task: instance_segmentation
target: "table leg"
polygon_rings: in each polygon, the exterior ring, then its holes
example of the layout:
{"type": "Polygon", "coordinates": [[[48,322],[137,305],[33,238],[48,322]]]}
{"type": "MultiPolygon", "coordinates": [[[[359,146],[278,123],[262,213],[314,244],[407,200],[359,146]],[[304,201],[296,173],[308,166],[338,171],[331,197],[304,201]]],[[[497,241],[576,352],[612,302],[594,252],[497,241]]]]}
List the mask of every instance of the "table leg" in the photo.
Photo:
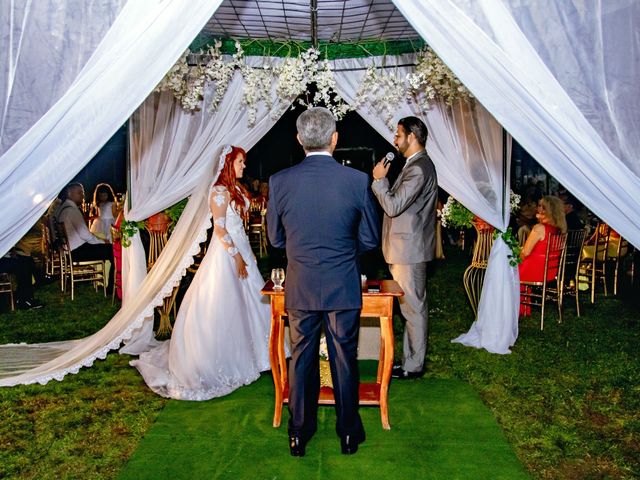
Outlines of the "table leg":
{"type": "Polygon", "coordinates": [[[389,316],[380,318],[381,330],[381,341],[384,345],[383,356],[378,363],[383,364],[382,371],[382,375],[380,387],[380,410],[382,426],[387,430],[391,429],[388,416],[388,390],[391,376],[394,354],[392,323],[391,313],[389,316]]]}
{"type": "Polygon", "coordinates": [[[281,366],[278,357],[279,347],[281,343],[280,331],[278,317],[272,316],[270,333],[269,346],[270,361],[274,385],[275,395],[275,407],[273,421],[273,427],[279,427],[281,423],[281,419],[283,400],[283,392],[281,372],[281,366]]]}

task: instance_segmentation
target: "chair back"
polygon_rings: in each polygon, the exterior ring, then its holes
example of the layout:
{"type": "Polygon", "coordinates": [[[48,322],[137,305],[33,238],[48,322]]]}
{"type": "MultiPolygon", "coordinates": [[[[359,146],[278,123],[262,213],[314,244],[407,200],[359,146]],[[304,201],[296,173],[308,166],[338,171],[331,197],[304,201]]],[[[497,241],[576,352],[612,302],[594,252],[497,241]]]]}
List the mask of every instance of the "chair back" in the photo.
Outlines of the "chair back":
{"type": "Polygon", "coordinates": [[[608,250],[608,246],[610,235],[610,230],[607,224],[603,223],[599,223],[596,228],[594,236],[594,249],[592,259],[594,264],[597,264],[599,262],[603,262],[606,258],[608,250]]]}
{"type": "Polygon", "coordinates": [[[583,249],[584,242],[586,237],[586,229],[580,229],[578,230],[571,230],[567,231],[567,238],[566,242],[564,263],[562,279],[562,284],[567,283],[571,280],[574,279],[583,249]]]}
{"type": "Polygon", "coordinates": [[[562,271],[562,266],[565,259],[565,249],[567,238],[567,233],[562,233],[560,234],[551,234],[548,241],[545,259],[544,277],[548,283],[549,282],[560,278],[562,271]]]}
{"type": "Polygon", "coordinates": [[[12,311],[15,310],[15,305],[13,293],[13,288],[11,276],[9,273],[0,273],[0,293],[5,293],[9,295],[10,301],[10,306],[12,311]]]}

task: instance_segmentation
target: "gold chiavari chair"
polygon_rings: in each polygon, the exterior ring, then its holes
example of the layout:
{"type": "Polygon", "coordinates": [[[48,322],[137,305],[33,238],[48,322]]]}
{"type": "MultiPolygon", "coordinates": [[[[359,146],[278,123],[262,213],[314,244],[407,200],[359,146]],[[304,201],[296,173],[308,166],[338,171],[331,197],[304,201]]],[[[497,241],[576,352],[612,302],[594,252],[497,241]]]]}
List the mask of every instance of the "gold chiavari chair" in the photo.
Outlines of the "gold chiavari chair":
{"type": "Polygon", "coordinates": [[[627,254],[629,248],[629,244],[627,240],[620,236],[613,236],[613,230],[610,230],[610,235],[607,253],[607,260],[613,264],[613,296],[617,295],[619,275],[621,262],[627,254]]]}
{"type": "Polygon", "coordinates": [[[520,285],[526,287],[526,293],[521,294],[521,304],[531,306],[541,307],[540,328],[542,331],[544,327],[544,318],[546,302],[548,300],[554,301],[558,304],[559,322],[562,322],[562,306],[561,281],[563,277],[563,270],[565,249],[567,238],[567,233],[550,235],[545,254],[545,261],[543,278],[539,281],[521,281],[520,285]]]}
{"type": "Polygon", "coordinates": [[[606,269],[606,263],[609,240],[609,226],[603,223],[599,223],[596,228],[592,238],[585,242],[578,268],[576,283],[577,283],[576,298],[577,304],[579,293],[582,289],[591,289],[591,304],[595,303],[595,296],[596,284],[601,280],[605,296],[607,295],[606,269]]]}
{"type": "Polygon", "coordinates": [[[576,299],[576,308],[577,316],[580,316],[580,309],[577,292],[578,278],[577,280],[578,267],[582,253],[587,231],[584,228],[577,230],[571,230],[567,231],[567,238],[564,257],[564,262],[561,282],[560,287],[562,288],[561,295],[563,299],[568,295],[573,295],[576,299]]]}
{"type": "Polygon", "coordinates": [[[61,275],[60,262],[60,254],[58,249],[53,247],[53,237],[49,225],[49,219],[45,217],[40,224],[41,230],[41,247],[43,254],[45,266],[45,274],[51,276],[61,275]]]}
{"type": "Polygon", "coordinates": [[[62,291],[66,291],[69,284],[71,292],[71,300],[74,300],[75,288],[75,283],[86,282],[92,282],[95,290],[97,291],[99,285],[102,285],[103,293],[106,298],[106,266],[104,260],[92,260],[74,261],[72,257],[72,252],[70,248],[66,229],[64,223],[56,222],[55,224],[57,240],[59,248],[61,263],[62,291]]]}
{"type": "Polygon", "coordinates": [[[11,310],[14,311],[15,309],[15,304],[13,292],[13,286],[11,276],[9,273],[0,273],[0,294],[9,294],[10,304],[11,310]]]}

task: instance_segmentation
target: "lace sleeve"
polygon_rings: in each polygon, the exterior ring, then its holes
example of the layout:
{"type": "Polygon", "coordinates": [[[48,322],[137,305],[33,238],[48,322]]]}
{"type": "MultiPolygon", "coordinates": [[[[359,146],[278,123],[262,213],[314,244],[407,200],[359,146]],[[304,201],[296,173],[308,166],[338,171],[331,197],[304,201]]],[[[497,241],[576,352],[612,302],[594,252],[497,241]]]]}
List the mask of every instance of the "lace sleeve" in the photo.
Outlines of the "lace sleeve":
{"type": "Polygon", "coordinates": [[[216,186],[212,188],[210,199],[210,207],[214,221],[214,233],[224,245],[228,254],[231,256],[238,254],[238,250],[235,246],[226,228],[226,212],[230,199],[230,195],[226,188],[222,186],[216,186]]]}

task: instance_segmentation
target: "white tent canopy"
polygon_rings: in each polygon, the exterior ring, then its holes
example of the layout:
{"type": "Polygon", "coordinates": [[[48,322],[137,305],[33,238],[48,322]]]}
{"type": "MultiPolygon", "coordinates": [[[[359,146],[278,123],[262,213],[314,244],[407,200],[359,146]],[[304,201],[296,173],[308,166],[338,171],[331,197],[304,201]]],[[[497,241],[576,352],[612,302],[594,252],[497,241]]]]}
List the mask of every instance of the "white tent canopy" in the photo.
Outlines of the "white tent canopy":
{"type": "MultiPolygon", "coordinates": [[[[640,163],[637,159],[640,98],[634,89],[639,79],[638,1],[626,0],[597,5],[582,1],[430,0],[418,2],[408,0],[340,2],[317,0],[317,34],[320,39],[357,40],[411,38],[414,30],[433,48],[483,105],[540,163],[588,207],[636,245],[640,247],[640,163]],[[405,17],[415,30],[407,28],[405,17]]],[[[95,2],[95,9],[77,8],[78,0],[42,1],[36,7],[2,3],[1,9],[2,99],[0,179],[1,216],[0,248],[4,254],[42,214],[52,199],[145,99],[199,31],[272,39],[284,36],[297,39],[315,27],[303,21],[310,4],[306,0],[270,1],[212,1],[142,0],[95,2]],[[61,5],[83,17],[78,23],[96,26],[85,42],[77,38],[84,33],[55,15],[61,5]],[[45,37],[62,38],[64,54],[45,63],[37,46],[45,37]],[[60,87],[49,92],[33,89],[29,79],[47,76],[61,78],[60,87]],[[41,20],[52,18],[53,26],[41,20]]],[[[104,329],[88,339],[70,342],[62,356],[59,348],[50,348],[51,356],[41,355],[40,365],[20,375],[0,380],[0,386],[59,378],[98,358],[140,329],[152,308],[173,285],[194,252],[192,248],[208,221],[202,194],[203,184],[190,180],[193,196],[173,235],[183,242],[163,252],[164,258],[144,280],[134,301],[127,303],[104,329]]],[[[455,109],[440,112],[435,106],[424,117],[433,132],[428,148],[436,164],[441,185],[495,227],[504,228],[507,213],[501,208],[508,195],[489,150],[479,156],[478,151],[493,144],[491,123],[480,108],[476,119],[477,147],[456,160],[450,157],[461,153],[460,140],[473,143],[463,127],[464,111],[457,118],[455,109]],[[483,195],[476,183],[479,175],[469,160],[485,162],[492,195],[483,195]],[[465,168],[451,169],[449,162],[460,161],[465,168]]],[[[476,323],[469,334],[469,343],[505,353],[517,334],[517,294],[501,240],[493,251],[476,323]],[[497,349],[484,326],[489,316],[500,316],[510,331],[497,349]]],[[[209,159],[198,171],[209,169],[216,142],[234,142],[250,147],[272,122],[271,112],[262,112],[263,122],[242,131],[227,130],[199,152],[209,159]]],[[[351,76],[340,80],[342,95],[348,99],[351,76]]],[[[398,117],[412,107],[399,104],[398,117]]],[[[377,120],[359,112],[375,126],[377,120]]],[[[166,186],[181,179],[168,177],[166,186]]]]}

